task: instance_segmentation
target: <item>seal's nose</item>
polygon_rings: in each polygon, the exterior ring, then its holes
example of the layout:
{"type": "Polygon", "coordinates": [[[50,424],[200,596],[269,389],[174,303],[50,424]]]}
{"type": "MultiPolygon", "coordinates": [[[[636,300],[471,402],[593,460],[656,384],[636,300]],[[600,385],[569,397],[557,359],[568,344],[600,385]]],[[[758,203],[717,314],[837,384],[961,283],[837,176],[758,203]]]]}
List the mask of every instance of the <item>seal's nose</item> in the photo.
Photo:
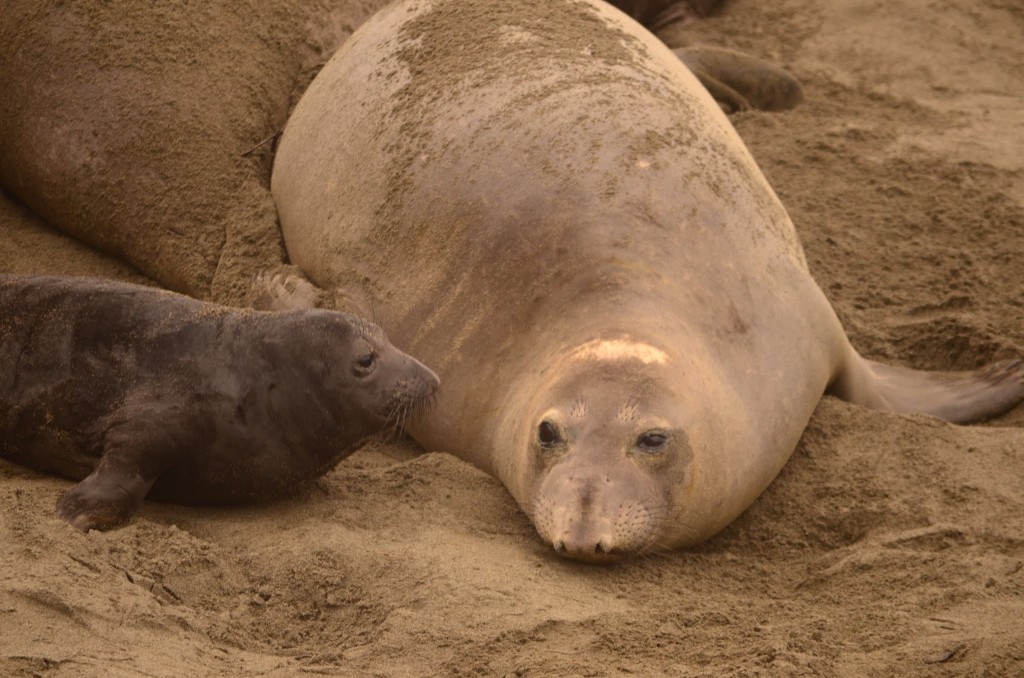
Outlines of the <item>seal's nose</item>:
{"type": "Polygon", "coordinates": [[[424,384],[425,389],[428,394],[434,393],[440,384],[440,380],[436,373],[424,364],[412,356],[406,355],[406,362],[411,366],[410,371],[416,372],[424,384]]]}
{"type": "Polygon", "coordinates": [[[589,562],[607,562],[618,559],[622,555],[616,552],[614,538],[610,530],[591,529],[587,530],[567,530],[559,537],[552,541],[555,552],[559,555],[567,558],[589,562]]]}
{"type": "Polygon", "coordinates": [[[566,558],[589,562],[606,562],[621,558],[625,553],[620,544],[619,516],[623,499],[614,491],[615,485],[605,472],[592,472],[588,469],[581,470],[576,464],[570,464],[548,475],[539,494],[541,499],[534,505],[533,520],[541,537],[551,544],[558,555],[566,558]]]}
{"type": "Polygon", "coordinates": [[[598,558],[612,555],[613,549],[610,538],[605,537],[598,540],[596,542],[592,539],[574,540],[568,539],[561,539],[554,541],[553,546],[556,552],[567,557],[578,558],[585,558],[591,555],[598,558]]]}
{"type": "Polygon", "coordinates": [[[415,384],[414,390],[416,391],[414,395],[416,399],[426,398],[437,391],[437,387],[440,386],[441,380],[434,371],[418,361],[419,360],[407,353],[403,366],[404,374],[408,375],[407,380],[403,382],[409,385],[415,384]]]}

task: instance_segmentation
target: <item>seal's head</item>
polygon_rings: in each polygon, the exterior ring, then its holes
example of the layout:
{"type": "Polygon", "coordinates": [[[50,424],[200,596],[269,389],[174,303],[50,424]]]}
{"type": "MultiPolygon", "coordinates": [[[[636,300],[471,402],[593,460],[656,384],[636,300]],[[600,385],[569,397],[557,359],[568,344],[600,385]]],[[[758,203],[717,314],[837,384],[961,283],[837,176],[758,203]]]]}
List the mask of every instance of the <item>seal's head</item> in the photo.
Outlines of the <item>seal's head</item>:
{"type": "Polygon", "coordinates": [[[623,338],[588,342],[571,350],[567,360],[559,360],[554,378],[535,394],[532,411],[519,423],[529,450],[521,502],[532,517],[538,532],[561,556],[592,562],[604,562],[670,547],[680,540],[679,532],[689,529],[676,513],[680,497],[691,486],[694,452],[691,441],[692,421],[683,398],[673,392],[669,356],[656,346],[623,338]]]}
{"type": "Polygon", "coordinates": [[[333,403],[339,414],[354,422],[359,422],[369,433],[387,427],[400,428],[408,416],[429,399],[439,385],[439,379],[435,373],[416,359],[392,345],[381,328],[375,324],[351,314],[321,310],[299,310],[276,314],[277,335],[290,356],[300,355],[314,373],[305,383],[321,392],[326,401],[333,403]]]}

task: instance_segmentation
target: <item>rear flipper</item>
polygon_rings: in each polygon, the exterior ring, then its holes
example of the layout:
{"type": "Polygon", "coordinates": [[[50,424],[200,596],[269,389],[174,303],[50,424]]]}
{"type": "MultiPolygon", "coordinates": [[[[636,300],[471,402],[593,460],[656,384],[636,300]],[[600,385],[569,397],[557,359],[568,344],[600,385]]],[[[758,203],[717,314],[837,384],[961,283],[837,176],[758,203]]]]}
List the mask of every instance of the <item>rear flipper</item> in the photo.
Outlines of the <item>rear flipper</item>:
{"type": "Polygon", "coordinates": [[[696,76],[720,105],[729,112],[751,109],[777,111],[792,109],[803,100],[802,88],[796,78],[783,69],[753,56],[725,49],[695,46],[675,49],[674,52],[696,76]]]}
{"type": "Polygon", "coordinates": [[[676,0],[672,2],[619,2],[612,0],[611,4],[630,12],[633,17],[642,23],[651,31],[656,31],[676,22],[689,23],[695,19],[708,16],[721,4],[721,0],[676,0]]]}
{"type": "Polygon", "coordinates": [[[1024,364],[1019,360],[996,363],[974,371],[956,372],[929,372],[882,364],[867,360],[851,351],[851,357],[830,384],[826,393],[868,408],[902,414],[924,414],[961,424],[973,423],[991,418],[1007,411],[1024,400],[1024,364]]]}

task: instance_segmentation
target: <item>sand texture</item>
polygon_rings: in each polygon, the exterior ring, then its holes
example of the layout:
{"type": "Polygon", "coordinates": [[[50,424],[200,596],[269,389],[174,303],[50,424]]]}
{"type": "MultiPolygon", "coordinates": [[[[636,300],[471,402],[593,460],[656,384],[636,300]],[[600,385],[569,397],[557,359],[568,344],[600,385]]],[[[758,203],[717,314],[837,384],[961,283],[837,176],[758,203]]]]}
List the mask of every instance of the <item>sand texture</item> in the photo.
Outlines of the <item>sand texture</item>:
{"type": "MultiPolygon", "coordinates": [[[[734,524],[702,547],[603,568],[563,561],[550,552],[498,482],[443,453],[423,453],[411,443],[376,443],[351,457],[299,498],[262,506],[211,509],[146,502],[132,524],[108,533],[79,534],[55,517],[54,504],[70,483],[0,461],[0,676],[654,676],[1024,676],[1024,407],[981,427],[866,411],[829,398],[822,401],[792,459],[766,493],[734,524]]],[[[670,44],[708,44],[743,50],[784,66],[802,81],[806,100],[791,113],[740,113],[731,118],[786,206],[803,240],[810,268],[864,356],[921,368],[964,369],[1024,354],[1024,6],[1015,0],[777,0],[732,0],[715,16],[664,30],[670,44]]],[[[278,129],[320,62],[381,2],[295,1],[186,3],[193,15],[111,12],[116,3],[16,2],[4,5],[0,31],[0,271],[97,275],[162,285],[226,302],[240,302],[252,272],[283,260],[269,188],[271,146],[241,155],[278,129]],[[159,238],[162,250],[132,240],[159,238]]]]}

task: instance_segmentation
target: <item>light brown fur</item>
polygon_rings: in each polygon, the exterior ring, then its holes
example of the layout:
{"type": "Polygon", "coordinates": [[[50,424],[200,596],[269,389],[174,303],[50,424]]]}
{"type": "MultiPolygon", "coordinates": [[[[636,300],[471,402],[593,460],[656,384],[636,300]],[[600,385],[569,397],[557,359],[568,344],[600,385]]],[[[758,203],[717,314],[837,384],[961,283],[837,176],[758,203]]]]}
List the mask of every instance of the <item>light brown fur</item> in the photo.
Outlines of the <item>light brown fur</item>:
{"type": "Polygon", "coordinates": [[[811,277],[790,219],[719,107],[670,50],[619,12],[596,0],[509,3],[496,0],[397,2],[369,21],[324,68],[296,109],[281,139],[272,184],[290,257],[315,283],[370,301],[394,342],[431,365],[443,379],[435,407],[410,431],[428,449],[447,450],[499,477],[558,553],[589,561],[697,543],[727,525],[755,499],[786,462],[825,389],[868,407],[934,414],[956,420],[992,415],[1024,396],[1020,367],[950,379],[902,369],[898,379],[881,378],[888,369],[863,360],[851,347],[831,307],[811,277]]]}

